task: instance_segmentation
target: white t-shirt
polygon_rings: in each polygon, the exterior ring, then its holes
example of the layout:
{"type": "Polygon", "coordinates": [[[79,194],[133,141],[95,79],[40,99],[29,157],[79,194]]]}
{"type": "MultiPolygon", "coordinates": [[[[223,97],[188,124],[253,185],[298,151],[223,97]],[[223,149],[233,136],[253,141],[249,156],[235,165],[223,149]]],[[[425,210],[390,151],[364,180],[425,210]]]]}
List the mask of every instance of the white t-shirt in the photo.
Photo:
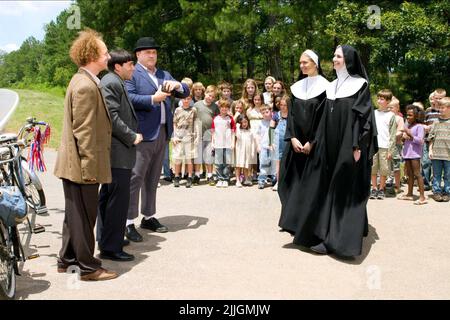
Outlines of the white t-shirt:
{"type": "Polygon", "coordinates": [[[385,148],[385,149],[389,148],[390,140],[390,126],[393,116],[395,120],[395,115],[393,112],[389,111],[385,111],[375,110],[375,117],[378,135],[377,137],[378,141],[378,147],[381,148],[385,148]]]}
{"type": "Polygon", "coordinates": [[[221,115],[217,115],[213,120],[211,129],[212,129],[214,136],[214,144],[215,148],[227,148],[227,149],[231,148],[233,141],[233,135],[236,131],[236,127],[234,119],[230,116],[222,117],[221,115]]]}

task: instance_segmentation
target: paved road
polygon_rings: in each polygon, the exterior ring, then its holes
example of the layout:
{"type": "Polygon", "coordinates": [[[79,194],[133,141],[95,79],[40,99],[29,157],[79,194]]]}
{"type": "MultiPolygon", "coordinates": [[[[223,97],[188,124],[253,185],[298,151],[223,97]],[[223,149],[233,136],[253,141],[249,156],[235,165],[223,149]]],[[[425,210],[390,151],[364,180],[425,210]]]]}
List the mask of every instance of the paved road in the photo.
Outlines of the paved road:
{"type": "Polygon", "coordinates": [[[16,92],[10,90],[4,89],[0,89],[0,133],[4,127],[9,119],[9,118],[16,107],[19,101],[19,97],[16,92]]]}
{"type": "Polygon", "coordinates": [[[33,236],[28,254],[39,252],[41,257],[24,263],[24,275],[18,280],[18,298],[23,299],[313,299],[450,299],[450,203],[436,203],[432,199],[428,205],[416,206],[409,202],[394,199],[370,200],[368,207],[369,212],[370,232],[364,243],[363,255],[357,259],[344,261],[328,256],[320,256],[300,251],[298,247],[291,245],[291,236],[279,232],[277,225],[280,208],[277,194],[269,189],[259,190],[255,187],[219,189],[205,185],[189,189],[163,185],[158,191],[158,218],[172,230],[164,235],[143,231],[144,242],[132,245],[126,250],[136,255],[136,261],[130,263],[104,262],[105,266],[119,272],[121,277],[111,281],[94,283],[78,282],[73,275],[56,273],[56,256],[60,248],[64,203],[61,183],[51,173],[55,157],[55,152],[45,151],[50,172],[42,175],[51,215],[37,217],[38,222],[46,226],[48,232],[33,236]]]}

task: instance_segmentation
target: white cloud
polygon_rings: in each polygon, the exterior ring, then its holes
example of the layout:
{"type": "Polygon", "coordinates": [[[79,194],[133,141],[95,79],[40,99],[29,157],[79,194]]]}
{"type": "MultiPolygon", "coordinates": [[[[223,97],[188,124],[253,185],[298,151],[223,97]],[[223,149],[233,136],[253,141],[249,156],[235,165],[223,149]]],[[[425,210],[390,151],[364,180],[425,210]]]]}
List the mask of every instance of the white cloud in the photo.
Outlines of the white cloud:
{"type": "Polygon", "coordinates": [[[9,53],[13,51],[18,50],[20,47],[16,44],[12,43],[12,44],[1,45],[0,48],[0,50],[7,51],[5,52],[9,53]]]}
{"type": "Polygon", "coordinates": [[[54,7],[63,9],[68,7],[71,1],[41,1],[0,1],[0,16],[22,16],[27,13],[37,13],[41,14],[47,12],[45,11],[54,10],[54,7]]]}

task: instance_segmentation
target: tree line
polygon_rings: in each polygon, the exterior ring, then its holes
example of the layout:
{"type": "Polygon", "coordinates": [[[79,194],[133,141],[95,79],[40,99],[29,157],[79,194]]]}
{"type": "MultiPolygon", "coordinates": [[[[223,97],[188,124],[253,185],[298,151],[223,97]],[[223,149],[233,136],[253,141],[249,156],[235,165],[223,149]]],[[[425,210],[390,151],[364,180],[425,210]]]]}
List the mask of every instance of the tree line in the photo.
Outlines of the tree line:
{"type": "Polygon", "coordinates": [[[25,87],[35,85],[66,87],[76,68],[68,56],[69,46],[79,30],[68,27],[68,21],[75,18],[78,11],[82,28],[89,27],[102,33],[109,49],[122,48],[133,51],[136,40],[143,36],[153,36],[160,46],[159,65],[168,70],[178,79],[188,76],[194,80],[209,84],[225,80],[234,84],[242,84],[247,77],[263,81],[265,76],[271,75],[289,85],[297,79],[299,72],[299,56],[307,47],[315,50],[321,58],[324,71],[329,80],[333,80],[332,58],[335,47],[339,44],[350,44],[358,49],[367,68],[373,90],[388,87],[405,103],[414,100],[426,101],[429,93],[437,87],[448,88],[450,68],[449,24],[450,2],[445,0],[407,2],[403,1],[377,1],[375,7],[372,1],[355,1],[254,0],[165,1],[161,0],[76,0],[75,4],[79,10],[72,7],[60,13],[56,20],[46,25],[44,40],[39,41],[31,37],[22,44],[19,50],[10,53],[0,52],[0,87],[25,87]]]}

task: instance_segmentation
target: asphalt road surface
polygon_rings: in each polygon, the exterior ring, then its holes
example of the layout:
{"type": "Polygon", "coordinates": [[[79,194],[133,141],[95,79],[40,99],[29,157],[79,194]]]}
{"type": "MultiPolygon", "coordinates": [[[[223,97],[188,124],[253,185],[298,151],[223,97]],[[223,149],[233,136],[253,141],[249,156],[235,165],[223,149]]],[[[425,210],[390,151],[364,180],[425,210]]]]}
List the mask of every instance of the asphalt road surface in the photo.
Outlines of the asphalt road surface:
{"type": "Polygon", "coordinates": [[[39,253],[41,258],[26,261],[23,267],[23,276],[18,277],[17,299],[217,299],[450,299],[450,203],[437,203],[430,199],[427,205],[417,206],[411,202],[388,198],[384,200],[370,200],[368,206],[370,233],[364,241],[363,254],[354,260],[341,260],[332,256],[321,256],[302,251],[292,243],[290,234],[280,232],[277,225],[280,209],[278,195],[270,189],[258,190],[256,186],[239,189],[235,187],[223,189],[203,185],[187,189],[183,185],[179,188],[164,184],[158,189],[157,218],[171,230],[166,234],[158,234],[143,229],[144,242],[132,244],[124,249],[137,257],[133,262],[120,262],[104,261],[104,267],[117,271],[121,275],[116,280],[101,282],[79,282],[75,274],[57,274],[56,269],[56,258],[61,245],[61,233],[64,214],[64,200],[61,182],[52,175],[55,151],[46,150],[49,172],[40,175],[45,188],[50,215],[37,217],[37,222],[46,227],[46,232],[32,236],[28,254],[39,253]]]}
{"type": "Polygon", "coordinates": [[[10,90],[4,89],[0,89],[0,132],[1,132],[14,108],[15,108],[19,100],[19,98],[16,92],[10,90]]]}

